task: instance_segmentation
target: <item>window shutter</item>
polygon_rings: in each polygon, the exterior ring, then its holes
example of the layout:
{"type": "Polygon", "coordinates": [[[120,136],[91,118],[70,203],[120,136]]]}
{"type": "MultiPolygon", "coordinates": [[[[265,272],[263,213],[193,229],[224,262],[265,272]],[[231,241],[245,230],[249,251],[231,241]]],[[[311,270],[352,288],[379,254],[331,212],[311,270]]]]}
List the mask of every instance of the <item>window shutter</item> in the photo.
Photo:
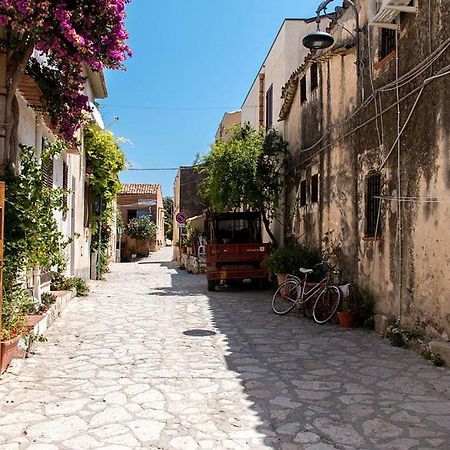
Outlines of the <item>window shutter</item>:
{"type": "MultiPolygon", "coordinates": [[[[63,162],[63,189],[66,191],[68,190],[68,166],[66,162],[63,162]]],[[[65,209],[64,213],[63,214],[63,219],[66,220],[67,216],[68,201],[68,197],[67,192],[65,192],[63,196],[63,205],[65,209]]]]}

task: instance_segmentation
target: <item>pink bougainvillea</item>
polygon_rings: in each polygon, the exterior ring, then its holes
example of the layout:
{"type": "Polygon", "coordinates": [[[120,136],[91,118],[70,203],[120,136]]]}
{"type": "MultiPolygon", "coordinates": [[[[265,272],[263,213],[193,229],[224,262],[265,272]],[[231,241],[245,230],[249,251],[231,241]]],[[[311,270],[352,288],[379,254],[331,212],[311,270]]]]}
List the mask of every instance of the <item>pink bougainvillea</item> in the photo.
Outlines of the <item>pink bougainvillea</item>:
{"type": "Polygon", "coordinates": [[[125,7],[130,0],[0,0],[0,25],[16,37],[8,43],[14,42],[18,51],[26,44],[31,42],[36,50],[45,56],[46,62],[40,71],[35,61],[31,63],[32,74],[41,78],[40,84],[51,96],[47,100],[47,107],[53,124],[58,128],[61,135],[68,140],[72,139],[82,119],[83,112],[89,110],[88,99],[83,93],[84,77],[84,64],[88,65],[94,70],[101,70],[105,68],[119,69],[127,57],[131,56],[131,52],[126,43],[128,34],[124,27],[125,7]],[[51,83],[57,83],[58,87],[52,96],[51,83]]]}

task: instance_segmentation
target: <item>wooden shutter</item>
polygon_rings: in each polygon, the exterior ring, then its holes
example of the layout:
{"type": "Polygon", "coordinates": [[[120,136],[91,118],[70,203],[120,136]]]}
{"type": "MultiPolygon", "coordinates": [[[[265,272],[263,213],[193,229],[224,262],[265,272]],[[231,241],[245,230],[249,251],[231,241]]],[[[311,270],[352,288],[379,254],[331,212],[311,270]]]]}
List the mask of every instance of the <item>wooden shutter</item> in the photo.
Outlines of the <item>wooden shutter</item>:
{"type": "Polygon", "coordinates": [[[68,166],[66,162],[63,162],[63,188],[66,192],[64,193],[63,200],[63,204],[66,211],[64,211],[63,215],[63,219],[66,220],[67,216],[68,200],[68,196],[67,192],[68,188],[68,166]]]}

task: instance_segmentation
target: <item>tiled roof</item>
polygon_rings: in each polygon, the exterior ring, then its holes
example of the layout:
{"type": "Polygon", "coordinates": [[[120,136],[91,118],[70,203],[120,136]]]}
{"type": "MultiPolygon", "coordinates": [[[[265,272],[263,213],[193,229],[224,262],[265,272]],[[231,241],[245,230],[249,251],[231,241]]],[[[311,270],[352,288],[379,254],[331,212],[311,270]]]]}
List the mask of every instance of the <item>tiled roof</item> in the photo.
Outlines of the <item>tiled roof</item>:
{"type": "Polygon", "coordinates": [[[121,194],[126,194],[130,195],[135,194],[157,194],[158,190],[159,188],[160,190],[160,185],[158,184],[122,184],[122,189],[120,193],[121,194]]]}

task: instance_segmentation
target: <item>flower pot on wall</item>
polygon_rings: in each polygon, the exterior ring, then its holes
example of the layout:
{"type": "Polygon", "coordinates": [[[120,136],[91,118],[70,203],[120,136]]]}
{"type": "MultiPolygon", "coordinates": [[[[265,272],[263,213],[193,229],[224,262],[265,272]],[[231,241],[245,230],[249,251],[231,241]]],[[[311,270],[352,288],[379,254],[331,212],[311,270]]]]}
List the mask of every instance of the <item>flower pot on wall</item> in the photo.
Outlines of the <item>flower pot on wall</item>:
{"type": "Polygon", "coordinates": [[[353,323],[356,317],[356,312],[352,311],[347,311],[343,312],[338,312],[337,314],[338,320],[341,326],[342,327],[349,328],[353,326],[353,323]]]}
{"type": "Polygon", "coordinates": [[[4,372],[11,361],[16,354],[18,354],[18,344],[21,336],[17,336],[9,340],[0,342],[0,359],[1,363],[0,370],[0,374],[4,372]]]}

